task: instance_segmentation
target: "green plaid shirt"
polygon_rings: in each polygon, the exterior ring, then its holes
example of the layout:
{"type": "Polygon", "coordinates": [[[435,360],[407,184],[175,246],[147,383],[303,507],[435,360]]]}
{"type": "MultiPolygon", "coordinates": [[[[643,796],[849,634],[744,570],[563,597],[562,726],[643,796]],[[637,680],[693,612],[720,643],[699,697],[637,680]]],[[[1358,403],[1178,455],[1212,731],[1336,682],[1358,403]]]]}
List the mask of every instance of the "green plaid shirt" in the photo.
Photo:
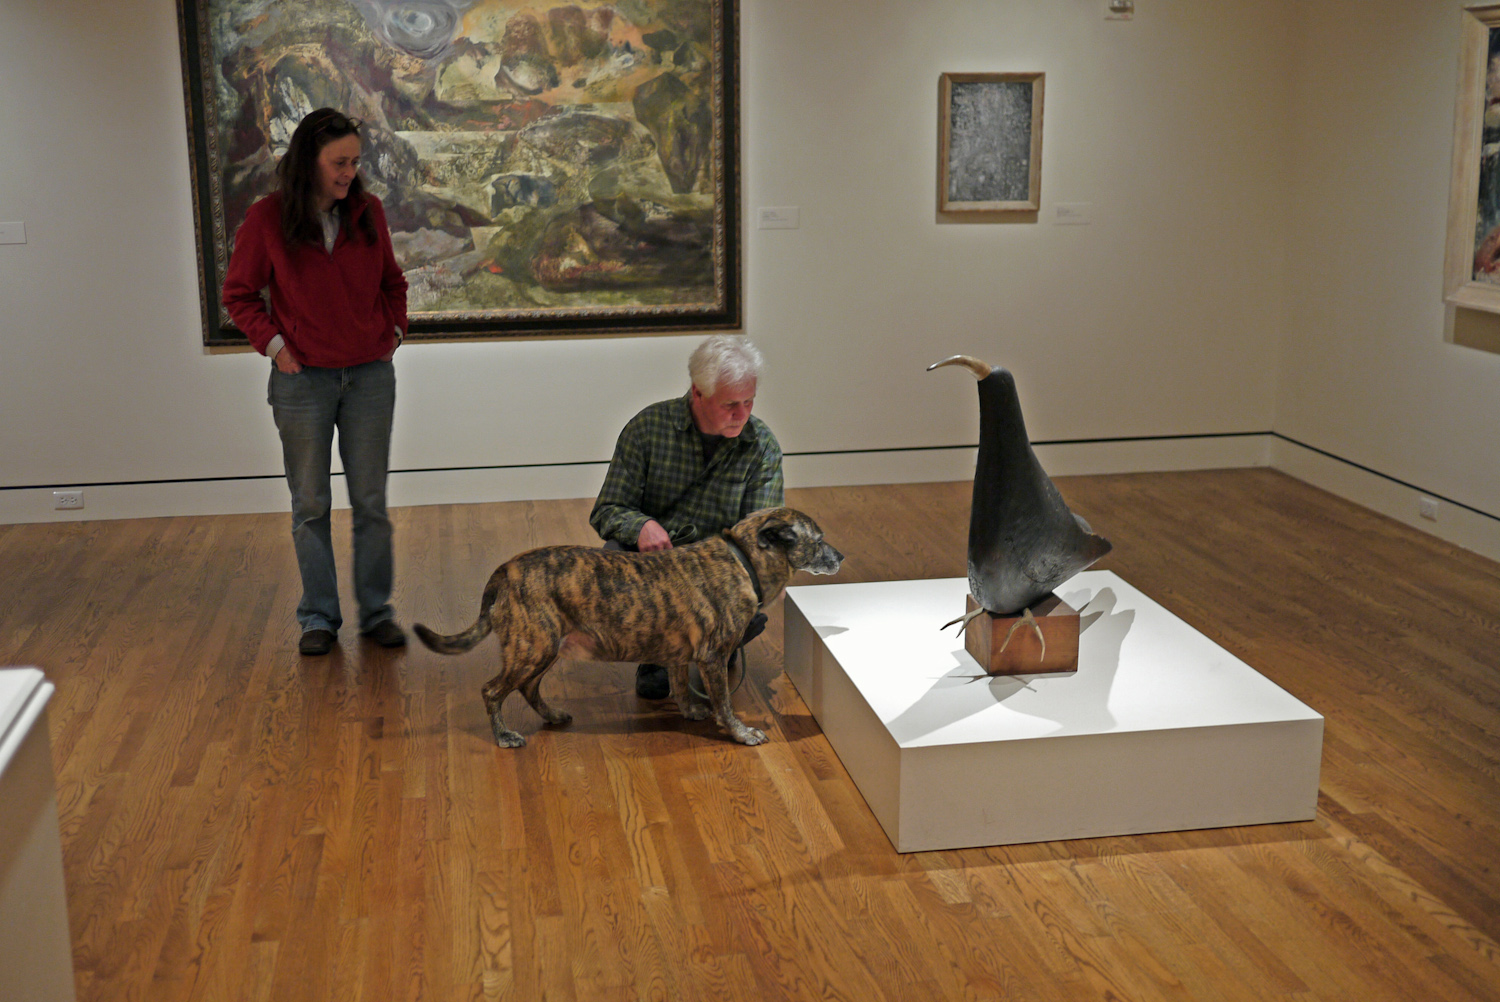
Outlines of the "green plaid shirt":
{"type": "Polygon", "coordinates": [[[644,523],[654,518],[669,534],[675,545],[712,537],[755,510],[784,504],[781,448],[768,426],[753,414],[737,438],[724,438],[710,460],[705,463],[703,441],[690,412],[690,394],[646,407],[629,422],[620,435],[605,481],[589,519],[601,538],[635,546],[644,523]]]}

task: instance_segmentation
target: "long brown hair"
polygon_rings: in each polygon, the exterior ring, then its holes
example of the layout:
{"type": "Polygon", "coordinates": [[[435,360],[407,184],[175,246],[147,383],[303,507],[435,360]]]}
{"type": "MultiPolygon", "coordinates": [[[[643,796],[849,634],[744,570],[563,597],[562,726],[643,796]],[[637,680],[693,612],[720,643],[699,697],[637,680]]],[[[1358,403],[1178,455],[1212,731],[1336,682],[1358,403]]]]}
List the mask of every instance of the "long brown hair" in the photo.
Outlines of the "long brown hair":
{"type": "MultiPolygon", "coordinates": [[[[318,156],[328,143],[352,134],[359,135],[361,122],[331,108],[320,108],[305,116],[294,131],[286,152],[278,163],[276,171],[280,181],[282,234],[288,246],[301,242],[322,244],[323,232],[316,203],[318,156]]],[[[335,203],[343,228],[348,229],[353,207],[363,199],[364,188],[361,177],[357,173],[344,198],[335,203]]],[[[370,214],[366,212],[359,217],[358,223],[367,243],[374,243],[378,237],[370,214]]]]}

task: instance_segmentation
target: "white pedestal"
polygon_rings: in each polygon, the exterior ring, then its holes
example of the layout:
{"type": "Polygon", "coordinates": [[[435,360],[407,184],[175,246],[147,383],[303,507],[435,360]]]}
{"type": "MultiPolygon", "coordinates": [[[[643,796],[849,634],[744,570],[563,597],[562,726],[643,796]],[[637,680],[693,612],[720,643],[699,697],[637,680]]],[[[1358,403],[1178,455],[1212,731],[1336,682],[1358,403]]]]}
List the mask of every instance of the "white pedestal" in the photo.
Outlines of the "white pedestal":
{"type": "Polygon", "coordinates": [[[947,621],[963,613],[968,586],[965,578],[789,587],[785,605],[785,668],[898,852],[1305,820],[1315,817],[1323,718],[1109,571],[1089,571],[1072,578],[1057,594],[1082,613],[1079,666],[1075,673],[994,677],[984,674],[947,621]]]}
{"type": "Polygon", "coordinates": [[[17,1002],[72,1002],[76,999],[53,771],[45,706],[55,688],[34,668],[0,670],[0,932],[0,998],[17,1002]]]}

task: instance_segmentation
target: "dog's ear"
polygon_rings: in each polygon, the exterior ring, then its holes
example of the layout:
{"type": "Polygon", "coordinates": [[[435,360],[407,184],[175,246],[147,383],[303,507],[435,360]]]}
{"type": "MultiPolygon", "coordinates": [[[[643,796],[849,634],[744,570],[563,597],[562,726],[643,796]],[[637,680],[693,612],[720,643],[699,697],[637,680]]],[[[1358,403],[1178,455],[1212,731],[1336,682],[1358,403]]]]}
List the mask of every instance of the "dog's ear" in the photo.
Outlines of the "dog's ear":
{"type": "Polygon", "coordinates": [[[797,531],[792,525],[785,521],[778,519],[766,522],[759,530],[757,534],[758,543],[761,548],[770,548],[774,546],[790,547],[797,542],[797,531]]]}

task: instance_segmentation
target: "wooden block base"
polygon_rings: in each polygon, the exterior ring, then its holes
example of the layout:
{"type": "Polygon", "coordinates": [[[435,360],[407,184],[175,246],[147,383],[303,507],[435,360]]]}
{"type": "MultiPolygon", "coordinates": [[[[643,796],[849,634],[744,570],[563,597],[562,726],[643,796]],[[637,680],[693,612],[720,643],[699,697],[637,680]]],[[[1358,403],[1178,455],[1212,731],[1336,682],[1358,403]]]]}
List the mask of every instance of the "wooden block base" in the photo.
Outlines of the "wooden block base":
{"type": "MultiPolygon", "coordinates": [[[[1029,607],[1037,627],[1025,621],[1024,615],[998,616],[985,611],[970,621],[965,631],[965,648],[989,675],[1016,675],[1077,671],[1079,652],[1080,614],[1052,592],[1029,607]]],[[[966,613],[979,607],[970,594],[966,599],[966,613]]]]}

